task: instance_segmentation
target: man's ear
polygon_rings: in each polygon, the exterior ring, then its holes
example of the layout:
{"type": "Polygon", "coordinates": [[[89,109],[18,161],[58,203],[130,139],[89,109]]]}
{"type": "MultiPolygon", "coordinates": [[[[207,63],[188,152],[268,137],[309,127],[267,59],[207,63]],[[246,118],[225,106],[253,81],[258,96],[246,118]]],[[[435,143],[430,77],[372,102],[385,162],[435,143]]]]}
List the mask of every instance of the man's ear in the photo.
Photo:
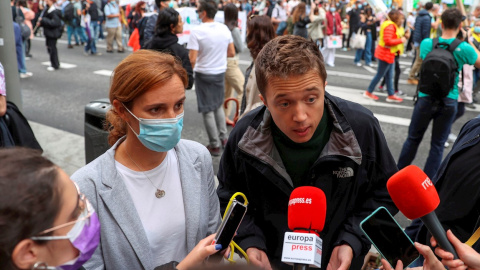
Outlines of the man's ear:
{"type": "Polygon", "coordinates": [[[326,88],[326,87],[328,83],[329,82],[325,81],[324,88],[326,88]]]}
{"type": "Polygon", "coordinates": [[[266,102],[266,98],[265,100],[262,94],[259,94],[259,98],[260,98],[264,105],[268,107],[266,102]]]}
{"type": "Polygon", "coordinates": [[[14,249],[12,255],[12,261],[15,266],[20,269],[29,269],[39,260],[37,246],[32,239],[24,239],[17,244],[14,249]]]}

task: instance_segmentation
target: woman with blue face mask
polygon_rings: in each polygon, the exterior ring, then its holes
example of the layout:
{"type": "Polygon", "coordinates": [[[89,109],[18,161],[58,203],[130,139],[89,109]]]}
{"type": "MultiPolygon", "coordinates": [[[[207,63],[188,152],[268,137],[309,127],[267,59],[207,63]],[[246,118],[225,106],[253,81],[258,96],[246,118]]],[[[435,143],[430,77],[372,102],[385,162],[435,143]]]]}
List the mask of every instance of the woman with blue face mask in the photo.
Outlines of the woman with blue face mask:
{"type": "Polygon", "coordinates": [[[167,265],[181,269],[188,268],[184,265],[201,261],[207,256],[215,252],[215,246],[210,246],[213,238],[202,239],[214,233],[220,222],[220,212],[218,198],[216,194],[211,156],[207,149],[199,143],[180,139],[183,126],[185,92],[188,82],[187,74],[182,65],[174,56],[149,50],[140,50],[128,56],[115,68],[112,78],[109,96],[112,108],[107,114],[107,120],[111,149],[72,175],[72,179],[76,182],[97,211],[102,227],[99,247],[84,267],[88,269],[153,269],[167,265]],[[194,248],[200,242],[200,247],[194,248]]]}

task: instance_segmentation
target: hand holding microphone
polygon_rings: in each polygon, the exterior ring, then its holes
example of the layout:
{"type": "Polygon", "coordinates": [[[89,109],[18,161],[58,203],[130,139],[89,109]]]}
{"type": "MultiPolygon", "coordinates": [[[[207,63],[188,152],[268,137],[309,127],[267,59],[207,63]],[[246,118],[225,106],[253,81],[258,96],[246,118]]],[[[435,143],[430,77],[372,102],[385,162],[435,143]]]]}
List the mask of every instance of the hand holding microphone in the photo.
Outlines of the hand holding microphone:
{"type": "MultiPolygon", "coordinates": [[[[455,260],[453,255],[449,252],[446,251],[441,248],[436,248],[435,253],[442,259],[442,263],[446,266],[451,270],[455,270],[466,269],[467,266],[469,270],[470,269],[480,269],[480,254],[476,252],[473,248],[463,243],[448,229],[447,234],[448,240],[452,243],[459,256],[460,260],[455,260]]],[[[436,246],[436,241],[432,236],[431,242],[432,246],[436,246]]]]}
{"type": "Polygon", "coordinates": [[[453,254],[455,259],[459,258],[454,248],[447,238],[445,231],[439,221],[434,211],[440,203],[438,194],[433,184],[426,174],[421,169],[414,165],[410,165],[399,171],[390,178],[387,183],[387,189],[393,201],[399,210],[408,218],[412,220],[420,218],[437,241],[442,248],[453,254]]]}

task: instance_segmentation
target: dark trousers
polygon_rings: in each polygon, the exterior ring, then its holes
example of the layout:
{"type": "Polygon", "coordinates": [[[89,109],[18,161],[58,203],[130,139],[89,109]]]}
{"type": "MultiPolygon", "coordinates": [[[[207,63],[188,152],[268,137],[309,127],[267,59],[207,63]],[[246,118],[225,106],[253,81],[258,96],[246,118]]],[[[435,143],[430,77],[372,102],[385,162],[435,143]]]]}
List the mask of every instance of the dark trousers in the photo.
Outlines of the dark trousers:
{"type": "Polygon", "coordinates": [[[408,132],[408,136],[402,148],[398,163],[398,169],[402,169],[411,164],[415,157],[416,153],[430,122],[433,120],[433,124],[431,138],[431,142],[429,154],[425,164],[424,171],[431,180],[436,173],[441,163],[443,156],[444,145],[448,137],[454,119],[457,111],[457,100],[446,98],[442,100],[437,100],[428,96],[426,97],[420,97],[415,105],[412,115],[411,121],[408,132]]]}
{"type": "Polygon", "coordinates": [[[347,40],[347,48],[350,48],[350,40],[353,34],[354,33],[355,33],[357,29],[352,29],[354,28],[351,24],[349,27],[349,32],[347,40]]]}
{"type": "MultiPolygon", "coordinates": [[[[401,72],[400,66],[399,63],[399,55],[396,55],[395,58],[395,67],[394,84],[394,91],[397,92],[398,92],[399,89],[398,88],[399,80],[401,72]]],[[[381,84],[382,88],[384,86],[386,82],[385,81],[385,76],[381,84]]]]}
{"type": "Polygon", "coordinates": [[[56,48],[57,39],[53,38],[48,38],[47,36],[46,41],[47,51],[48,51],[50,58],[51,66],[56,69],[59,69],[60,63],[59,65],[57,46],[56,48]]]}

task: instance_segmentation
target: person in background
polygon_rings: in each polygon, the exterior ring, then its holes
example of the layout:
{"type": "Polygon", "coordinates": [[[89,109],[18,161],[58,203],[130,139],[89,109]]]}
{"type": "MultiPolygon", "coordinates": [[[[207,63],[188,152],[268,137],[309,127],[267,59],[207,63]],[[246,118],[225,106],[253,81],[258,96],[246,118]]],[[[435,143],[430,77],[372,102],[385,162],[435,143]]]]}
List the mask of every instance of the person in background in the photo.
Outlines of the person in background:
{"type": "MultiPolygon", "coordinates": [[[[145,46],[150,41],[155,34],[155,28],[157,24],[158,13],[154,12],[153,14],[148,14],[144,15],[146,16],[148,15],[147,20],[145,27],[143,40],[140,40],[140,45],[145,46]]],[[[169,8],[169,0],[155,0],[155,7],[158,12],[165,8],[169,8]]]]}
{"type": "Polygon", "coordinates": [[[45,7],[47,10],[42,17],[38,19],[37,25],[42,26],[44,30],[44,34],[46,38],[46,44],[47,48],[50,58],[51,66],[47,67],[47,71],[54,71],[60,69],[60,63],[58,57],[58,53],[56,45],[57,44],[57,40],[61,37],[62,33],[61,11],[56,8],[55,5],[56,0],[46,0],[47,6],[45,7]]]}
{"type": "Polygon", "coordinates": [[[32,57],[30,53],[31,45],[31,38],[32,40],[34,36],[33,33],[32,20],[36,19],[35,18],[35,14],[34,11],[33,11],[27,7],[27,1],[25,0],[20,0],[16,3],[23,14],[25,19],[24,22],[30,29],[31,33],[29,37],[25,40],[23,40],[25,52],[25,57],[28,59],[32,57]]]}
{"type": "Polygon", "coordinates": [[[414,27],[416,19],[417,12],[416,9],[413,9],[412,12],[410,12],[407,18],[407,26],[410,31],[411,34],[407,44],[406,51],[408,54],[408,55],[412,56],[414,55],[413,38],[415,27],[414,27]]]}
{"type": "Polygon", "coordinates": [[[374,46],[375,43],[374,36],[376,40],[376,32],[377,20],[375,16],[373,14],[373,9],[370,7],[366,7],[365,10],[366,26],[365,30],[366,36],[366,41],[364,53],[365,64],[368,66],[372,67],[373,65],[371,63],[374,54],[374,50],[371,49],[375,47],[374,46]]]}
{"type": "Polygon", "coordinates": [[[273,25],[267,16],[255,16],[247,21],[247,47],[249,48],[250,54],[253,60],[249,67],[247,69],[245,73],[244,93],[241,104],[240,114],[240,118],[252,110],[264,104],[259,97],[260,93],[257,86],[255,72],[255,60],[257,56],[266,43],[275,38],[275,33],[273,25]]]}
{"type": "Polygon", "coordinates": [[[106,23],[105,25],[107,29],[107,53],[113,53],[113,40],[115,39],[117,46],[117,52],[122,53],[124,52],[124,48],[122,44],[122,27],[120,19],[120,10],[118,5],[115,0],[108,0],[108,2],[105,6],[104,11],[106,18],[106,23]]]}
{"type": "Polygon", "coordinates": [[[33,73],[27,71],[25,59],[25,53],[21,32],[21,27],[15,22],[13,22],[13,26],[15,41],[16,54],[18,70],[20,78],[28,78],[34,75],[33,74],[33,73]]]}
{"type": "MultiPolygon", "coordinates": [[[[233,90],[235,91],[237,100],[241,102],[243,95],[243,87],[245,78],[242,72],[239,67],[239,55],[244,49],[244,44],[242,40],[240,30],[238,27],[238,8],[234,4],[230,3],[224,6],[224,12],[225,24],[231,32],[235,49],[235,57],[227,57],[227,69],[225,73],[225,99],[229,98],[234,97],[233,90]]],[[[231,112],[232,107],[232,103],[228,103],[226,109],[224,106],[225,117],[227,125],[233,125],[236,123],[229,119],[231,112]]]]}
{"type": "Polygon", "coordinates": [[[387,102],[393,102],[400,103],[404,100],[395,95],[393,84],[394,68],[395,56],[401,51],[403,51],[403,44],[406,40],[406,37],[398,30],[403,22],[403,16],[399,10],[391,10],[388,14],[389,19],[382,23],[380,31],[379,43],[375,52],[375,57],[379,60],[376,74],[368,87],[367,91],[364,92],[363,97],[377,101],[379,98],[373,92],[380,80],[385,76],[387,87],[388,96],[386,99],[387,102]]]}
{"type": "Polygon", "coordinates": [[[347,39],[349,31],[348,19],[343,19],[341,23],[342,29],[342,51],[346,51],[348,50],[346,45],[347,43],[347,39]]]}
{"type": "Polygon", "coordinates": [[[213,156],[220,156],[221,150],[225,145],[228,137],[224,112],[222,106],[225,98],[225,74],[227,67],[227,57],[235,57],[235,49],[231,32],[226,25],[213,21],[217,10],[217,3],[213,0],[201,0],[197,9],[198,16],[203,23],[195,29],[192,29],[187,47],[191,64],[194,69],[195,75],[195,91],[197,98],[198,111],[202,114],[209,141],[207,148],[213,156]]]}
{"type": "Polygon", "coordinates": [[[136,27],[137,28],[140,21],[144,16],[146,8],[146,2],[142,1],[138,1],[140,2],[137,2],[134,9],[129,12],[127,19],[129,22],[129,26],[130,36],[136,27]]]}
{"type": "MultiPolygon", "coordinates": [[[[403,96],[406,94],[401,90],[399,88],[399,81],[401,72],[400,63],[400,57],[403,53],[404,47],[403,43],[395,56],[395,60],[394,62],[395,66],[393,84],[395,96],[403,96]]],[[[411,35],[410,34],[408,28],[406,33],[403,27],[398,27],[397,30],[397,34],[402,35],[409,39],[411,35]]],[[[379,88],[380,91],[383,91],[386,83],[386,76],[384,76],[379,88]]],[[[404,17],[403,13],[402,15],[402,21],[401,25],[403,25],[404,17]]]]}
{"type": "MultiPolygon", "coordinates": [[[[445,98],[439,99],[433,97],[421,91],[418,91],[418,98],[413,111],[407,137],[403,145],[398,161],[398,168],[401,169],[411,164],[415,157],[419,146],[428,127],[431,121],[433,121],[433,127],[429,154],[425,163],[424,172],[432,179],[436,175],[437,171],[440,166],[444,150],[444,146],[450,132],[452,123],[457,111],[457,102],[459,94],[458,83],[459,74],[464,64],[473,65],[480,68],[480,52],[473,46],[461,41],[457,48],[452,52],[458,67],[456,71],[455,82],[445,98]]],[[[438,42],[443,43],[452,44],[462,30],[461,26],[462,22],[462,13],[457,9],[448,9],[441,15],[443,32],[438,42]]],[[[427,38],[420,44],[420,57],[423,59],[432,51],[433,39],[427,38]]]]}
{"type": "Polygon", "coordinates": [[[181,60],[183,68],[186,70],[188,77],[188,84],[186,89],[191,89],[194,83],[193,70],[190,62],[188,50],[178,43],[178,38],[177,34],[183,33],[183,23],[181,15],[174,9],[170,8],[164,8],[158,14],[156,32],[152,39],[152,42],[148,42],[146,49],[150,49],[171,54],[181,60]]]}
{"type": "MultiPolygon", "coordinates": [[[[361,59],[364,53],[365,53],[365,61],[367,64],[367,61],[371,59],[370,52],[370,47],[368,51],[367,50],[367,38],[366,40],[364,49],[357,48],[355,53],[354,64],[355,65],[359,67],[361,67],[362,66],[361,59]],[[367,56],[368,53],[368,58],[367,56]]],[[[360,14],[360,21],[358,25],[358,29],[356,33],[357,34],[368,36],[367,35],[366,31],[367,33],[366,14],[361,13],[363,14],[360,14]]],[[[370,46],[371,44],[371,31],[370,33],[370,46]]]]}
{"type": "Polygon", "coordinates": [[[347,49],[350,50],[350,40],[353,34],[357,32],[358,31],[358,27],[360,20],[360,13],[363,6],[360,1],[357,0],[352,6],[351,10],[347,13],[347,16],[349,24],[349,32],[347,40],[347,49]]]}
{"type": "Polygon", "coordinates": [[[90,36],[91,36],[85,50],[86,50],[87,54],[90,50],[90,54],[99,56],[102,53],[97,52],[96,46],[96,42],[98,39],[100,28],[100,17],[99,15],[97,6],[95,2],[91,0],[86,0],[84,4],[84,13],[90,15],[90,20],[89,24],[90,36]]]}
{"type": "Polygon", "coordinates": [[[215,193],[215,183],[211,156],[203,146],[195,142],[180,139],[183,126],[185,91],[188,81],[187,75],[180,62],[172,55],[149,50],[139,50],[126,57],[114,70],[109,95],[112,107],[105,117],[110,127],[108,141],[112,146],[108,151],[73,174],[72,178],[92,204],[99,214],[99,219],[102,226],[100,244],[90,260],[84,265],[85,269],[103,269],[107,267],[113,269],[182,269],[182,262],[190,262],[188,254],[194,252],[197,264],[210,255],[220,248],[210,245],[210,252],[198,252],[198,242],[205,247],[213,242],[213,234],[220,223],[220,214],[218,198],[215,193]]]}
{"type": "MultiPolygon", "coordinates": [[[[293,34],[294,26],[293,20],[293,16],[289,16],[287,20],[287,33],[288,35],[292,35],[293,34]]],[[[294,11],[290,14],[293,14],[294,13],[297,7],[295,6],[292,10],[294,11]]]]}
{"type": "Polygon", "coordinates": [[[308,37],[315,41],[319,46],[321,49],[323,43],[324,33],[325,24],[326,18],[326,13],[320,3],[314,10],[313,13],[313,19],[308,29],[308,37]]]}
{"type": "Polygon", "coordinates": [[[306,12],[306,5],[303,1],[297,5],[295,10],[293,14],[292,15],[292,21],[294,25],[293,34],[294,35],[300,36],[304,38],[308,38],[308,32],[306,27],[313,19],[313,14],[315,6],[313,2],[311,8],[310,13],[307,17],[306,12]]]}
{"type": "Polygon", "coordinates": [[[286,8],[287,2],[286,4],[286,0],[278,0],[273,9],[271,19],[274,26],[277,26],[276,35],[279,36],[283,35],[286,29],[287,25],[288,13],[286,8]]]}
{"type": "Polygon", "coordinates": [[[248,0],[242,0],[242,10],[246,12],[247,17],[251,15],[250,13],[252,12],[252,6],[249,2],[248,0]]]}
{"type": "Polygon", "coordinates": [[[432,12],[433,6],[433,2],[429,2],[425,4],[425,9],[420,10],[416,19],[414,26],[415,31],[413,36],[413,40],[414,46],[416,53],[415,59],[410,72],[407,82],[410,84],[417,85],[418,81],[417,73],[419,73],[423,61],[420,56],[420,49],[419,47],[421,42],[425,39],[430,37],[430,30],[432,27],[432,22],[434,15],[432,12]]]}
{"type": "Polygon", "coordinates": [[[341,36],[342,31],[341,24],[341,18],[339,14],[336,9],[335,5],[331,5],[326,15],[326,38],[324,43],[324,47],[322,49],[322,53],[325,60],[325,64],[331,67],[334,67],[335,56],[336,48],[328,48],[327,45],[326,39],[332,36],[341,36]]]}

